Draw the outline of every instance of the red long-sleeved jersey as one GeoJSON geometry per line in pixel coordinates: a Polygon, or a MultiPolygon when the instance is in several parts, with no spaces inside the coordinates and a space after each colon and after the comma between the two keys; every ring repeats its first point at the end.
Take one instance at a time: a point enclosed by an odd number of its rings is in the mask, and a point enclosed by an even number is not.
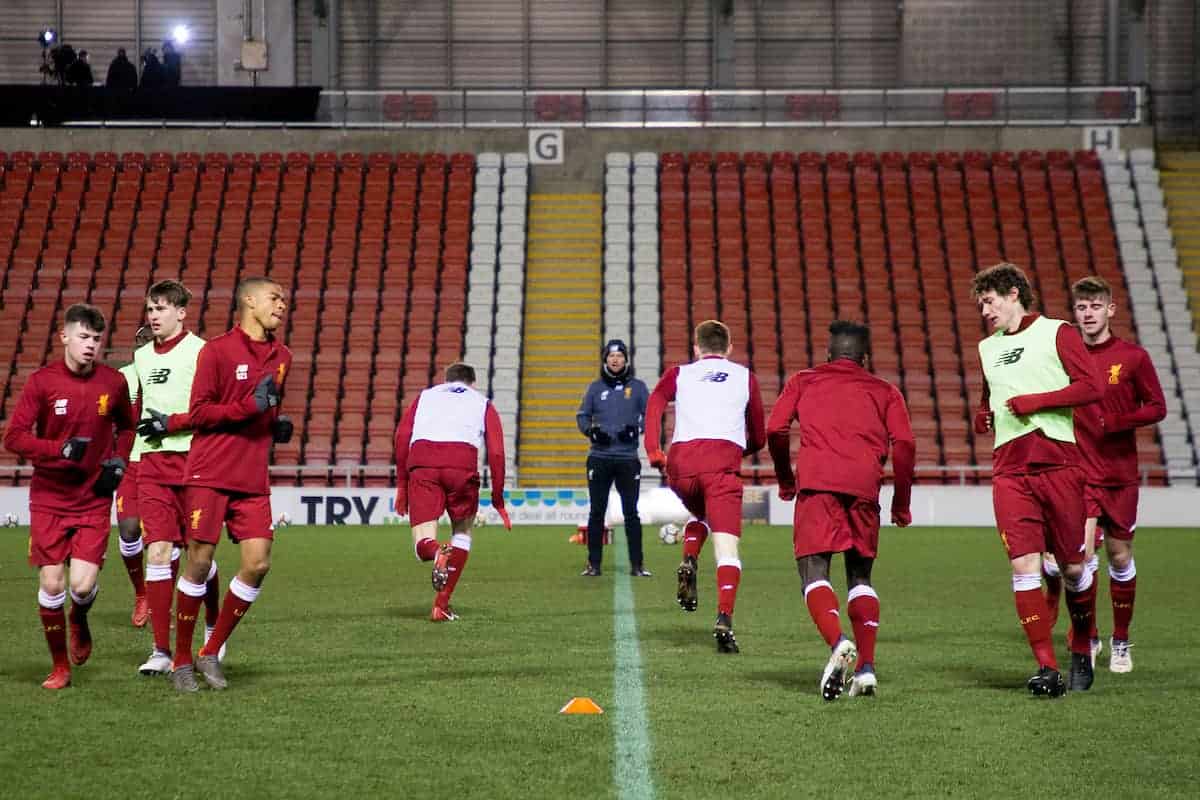
{"type": "Polygon", "coordinates": [[[77,375],[69,370],[63,360],[34,371],[22,390],[4,435],[4,447],[34,463],[34,473],[30,488],[30,509],[64,515],[108,514],[112,498],[95,496],[92,486],[99,474],[102,462],[116,454],[127,460],[132,443],[135,420],[126,379],[119,371],[98,363],[87,374],[77,375]],[[90,437],[83,461],[74,462],[61,458],[63,442],[74,437],[90,437]]]}
{"type": "Polygon", "coordinates": [[[915,443],[907,407],[897,387],[871,374],[850,359],[838,359],[792,375],[773,408],[767,427],[768,442],[780,485],[799,489],[843,493],[878,503],[883,465],[891,451],[895,476],[892,510],[909,511],[915,459],[915,443]],[[796,455],[796,474],[791,471],[789,427],[798,418],[802,443],[796,455]]]}
{"type": "Polygon", "coordinates": [[[187,460],[187,484],[246,494],[267,494],[269,490],[268,465],[273,438],[272,423],[278,417],[279,407],[260,412],[256,407],[254,391],[262,377],[271,373],[281,391],[292,360],[291,351],[269,334],[265,341],[253,341],[239,326],[209,341],[200,349],[191,391],[189,417],[194,434],[187,460]]]}

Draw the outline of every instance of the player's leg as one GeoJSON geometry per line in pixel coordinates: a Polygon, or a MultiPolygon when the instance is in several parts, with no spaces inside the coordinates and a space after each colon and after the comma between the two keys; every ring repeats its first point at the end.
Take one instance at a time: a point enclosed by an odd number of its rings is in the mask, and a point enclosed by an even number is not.
{"type": "Polygon", "coordinates": [[[1111,643],[1110,670],[1119,673],[1127,673],[1133,670],[1129,629],[1133,618],[1136,593],[1136,566],[1134,558],[1133,538],[1136,526],[1137,486],[1113,488],[1108,498],[1110,502],[1106,516],[1106,534],[1104,541],[1110,579],[1110,593],[1113,617],[1113,630],[1111,643]]]}
{"type": "MultiPolygon", "coordinates": [[[[38,600],[40,620],[52,659],[52,671],[42,684],[45,689],[63,689],[71,683],[71,671],[68,650],[65,604],[67,598],[65,565],[61,562],[44,564],[39,567],[39,581],[38,600]]],[[[38,553],[31,541],[31,562],[38,553]]],[[[33,515],[36,524],[38,515],[35,511],[33,515]]]]}
{"type": "Polygon", "coordinates": [[[228,513],[229,495],[207,487],[185,487],[183,504],[186,511],[184,533],[187,549],[187,562],[180,570],[175,599],[176,636],[173,657],[173,686],[179,692],[194,692],[199,689],[195,677],[193,654],[195,628],[207,589],[206,584],[215,549],[228,513]]]}
{"type": "Polygon", "coordinates": [[[833,701],[840,697],[852,674],[857,652],[855,644],[842,634],[838,602],[829,579],[832,552],[806,553],[797,558],[797,566],[800,572],[806,605],[820,634],[830,648],[830,654],[818,684],[818,689],[823,699],[833,701]]]}
{"type": "Polygon", "coordinates": [[[446,498],[437,474],[440,471],[427,468],[419,468],[410,471],[408,484],[409,514],[416,557],[423,562],[432,561],[431,582],[435,590],[440,590],[447,578],[447,565],[449,554],[449,545],[440,545],[437,539],[438,520],[446,507],[446,498]]]}
{"type": "Polygon", "coordinates": [[[172,572],[172,553],[182,541],[182,506],[173,488],[157,484],[147,483],[139,486],[139,505],[142,516],[142,536],[146,543],[146,590],[149,603],[150,619],[153,637],[153,648],[149,658],[139,667],[139,673],[146,675],[168,674],[171,667],[171,651],[170,630],[175,587],[172,572]]]}
{"type": "Polygon", "coordinates": [[[624,459],[614,463],[613,469],[615,485],[621,501],[631,574],[638,577],[650,577],[650,573],[644,569],[643,533],[638,507],[640,491],[640,477],[641,465],[638,459],[624,459]]]}
{"type": "Polygon", "coordinates": [[[1082,468],[1068,467],[1031,476],[1031,482],[1043,507],[1051,546],[1063,575],[1065,599],[1072,627],[1070,646],[1072,656],[1068,687],[1074,691],[1087,690],[1092,684],[1094,672],[1091,637],[1095,622],[1096,587],[1093,572],[1088,565],[1085,536],[1086,511],[1083,496],[1085,482],[1082,468]]]}
{"type": "Polygon", "coordinates": [[[1058,697],[1065,693],[1066,686],[1055,656],[1048,610],[1042,588],[1041,552],[1046,548],[1042,509],[1028,484],[1028,476],[1001,475],[993,478],[993,501],[998,530],[1012,569],[1012,587],[1017,616],[1038,666],[1038,672],[1027,681],[1027,687],[1032,694],[1058,697]]]}
{"type": "MultiPolygon", "coordinates": [[[[70,639],[70,654],[72,663],[78,666],[84,664],[90,658],[93,643],[88,619],[88,615],[95,602],[98,592],[98,577],[101,567],[99,560],[89,561],[77,556],[73,553],[68,570],[69,590],[72,605],[68,616],[70,639]]],[[[76,537],[82,535],[77,529],[76,537]]]]}
{"type": "Polygon", "coordinates": [[[846,518],[851,530],[854,546],[844,552],[844,557],[848,591],[847,605],[858,653],[850,689],[851,696],[874,695],[877,685],[875,670],[875,647],[880,621],[880,601],[871,581],[873,563],[878,551],[879,519],[878,503],[849,498],[846,518]]]}
{"type": "Polygon", "coordinates": [[[711,536],[714,547],[718,601],[714,631],[718,652],[727,653],[738,653],[739,649],[734,636],[732,622],[741,575],[739,548],[742,520],[742,483],[738,473],[706,473],[702,478],[708,522],[712,530],[711,536]]]}
{"type": "MultiPolygon", "coordinates": [[[[131,616],[131,621],[134,627],[144,627],[149,619],[149,604],[145,582],[145,566],[144,543],[140,528],[140,519],[136,517],[118,518],[119,548],[123,563],[134,591],[134,604],[131,616]]],[[[127,497],[118,507],[122,507],[128,503],[127,497]]],[[[118,501],[122,499],[118,493],[118,501]]]]}
{"type": "Polygon", "coordinates": [[[669,478],[669,487],[675,493],[691,516],[685,526],[681,562],[677,569],[677,602],[684,612],[694,612],[698,606],[698,590],[697,586],[698,566],[698,556],[710,533],[710,528],[704,520],[706,514],[704,493],[698,477],[691,476],[669,478]]]}
{"type": "Polygon", "coordinates": [[[1056,561],[1051,553],[1043,553],[1042,568],[1045,585],[1045,594],[1049,624],[1052,630],[1055,626],[1058,617],[1062,588],[1062,577],[1056,561]]]}
{"type": "Polygon", "coordinates": [[[588,563],[581,575],[587,577],[596,577],[601,575],[605,521],[609,496],[615,477],[613,461],[589,456],[586,461],[589,498],[589,512],[587,528],[588,563]]]}
{"type": "Polygon", "coordinates": [[[240,564],[237,573],[231,581],[221,606],[220,614],[212,634],[200,649],[196,659],[196,667],[211,688],[224,689],[228,685],[220,666],[219,652],[258,597],[263,583],[270,569],[273,538],[272,517],[268,495],[235,496],[229,499],[226,523],[230,537],[239,544],[240,564]]]}
{"type": "Polygon", "coordinates": [[[446,509],[451,519],[452,533],[451,540],[447,548],[446,581],[438,591],[431,613],[431,622],[456,621],[457,616],[448,603],[465,569],[470,553],[472,540],[471,528],[478,510],[480,479],[475,471],[442,469],[442,486],[446,499],[446,509]]]}

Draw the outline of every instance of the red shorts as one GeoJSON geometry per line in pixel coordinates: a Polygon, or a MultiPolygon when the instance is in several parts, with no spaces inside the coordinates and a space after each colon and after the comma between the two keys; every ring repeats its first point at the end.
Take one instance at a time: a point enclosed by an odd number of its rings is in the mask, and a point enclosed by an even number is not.
{"type": "Polygon", "coordinates": [[[115,494],[116,515],[119,523],[128,519],[140,519],[140,509],[138,488],[138,472],[139,462],[130,461],[127,466],[121,482],[118,487],[115,494]]]}
{"type": "Polygon", "coordinates": [[[31,510],[29,564],[38,567],[65,563],[70,558],[100,565],[104,563],[111,527],[109,513],[82,515],[64,515],[51,512],[31,510]]]}
{"type": "Polygon", "coordinates": [[[269,495],[251,495],[198,486],[186,486],[184,492],[185,524],[183,538],[187,541],[196,541],[215,545],[219,542],[222,525],[226,526],[230,540],[236,543],[248,539],[258,538],[273,539],[273,527],[269,495]]]}
{"type": "Polygon", "coordinates": [[[711,531],[727,533],[740,537],[742,522],[742,508],[743,486],[739,475],[734,472],[711,472],[685,476],[668,475],[668,484],[692,515],[708,524],[711,531]]]}
{"type": "Polygon", "coordinates": [[[1084,548],[1086,517],[1084,499],[1085,480],[1083,470],[1074,466],[1026,475],[1001,475],[993,478],[993,500],[997,525],[1010,560],[1031,553],[1052,552],[1060,564],[1083,562],[1085,557],[1084,548]]]}
{"type": "Polygon", "coordinates": [[[460,468],[443,468],[419,467],[410,471],[408,477],[408,498],[410,522],[415,525],[438,520],[445,511],[453,521],[475,518],[478,509],[480,482],[478,471],[460,468]]]}
{"type": "Polygon", "coordinates": [[[184,503],[184,488],[180,486],[170,486],[154,483],[142,482],[138,487],[139,504],[141,509],[141,527],[143,539],[146,544],[157,542],[169,542],[175,545],[180,545],[184,542],[183,527],[186,514],[184,503]]]}
{"type": "Polygon", "coordinates": [[[1123,541],[1131,541],[1134,537],[1136,522],[1139,492],[1139,488],[1136,484],[1123,486],[1101,486],[1088,484],[1085,491],[1086,515],[1090,518],[1097,518],[1099,527],[1104,534],[1123,541]]]}
{"type": "Polygon", "coordinates": [[[822,553],[844,552],[853,549],[865,558],[875,558],[877,554],[880,522],[880,508],[878,504],[847,494],[816,491],[801,491],[797,494],[794,512],[794,552],[796,558],[822,553]]]}

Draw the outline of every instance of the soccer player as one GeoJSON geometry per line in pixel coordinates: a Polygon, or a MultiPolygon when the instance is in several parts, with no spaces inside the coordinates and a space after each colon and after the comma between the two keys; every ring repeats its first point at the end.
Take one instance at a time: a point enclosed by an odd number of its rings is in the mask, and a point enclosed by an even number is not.
{"type": "Polygon", "coordinates": [[[651,465],[664,472],[669,485],[692,515],[684,530],[684,557],[677,571],[677,600],[685,612],[697,609],[697,558],[710,532],[713,540],[718,591],[717,615],[714,631],[718,653],[739,653],[731,622],[742,569],[738,546],[741,533],[743,487],[739,473],[742,458],[758,451],[765,445],[764,412],[757,380],[749,369],[728,359],[731,349],[730,329],[716,319],[699,323],[694,332],[696,361],[671,368],[660,378],[647,403],[644,443],[651,465]],[[672,400],[675,404],[675,424],[671,447],[667,455],[661,450],[660,434],[663,412],[672,400]]]}
{"type": "Polygon", "coordinates": [[[98,592],[98,576],[107,550],[113,494],[121,479],[132,438],[134,418],[127,381],[118,371],[96,361],[106,323],[99,309],[80,303],[66,309],[61,337],[64,359],[35,371],[22,389],[3,439],[6,449],[34,463],[34,472],[30,487],[31,522],[29,560],[39,571],[39,613],[54,667],[42,686],[53,691],[71,685],[71,664],[83,665],[93,651],[88,615],[98,592]],[[69,658],[67,638],[68,616],[64,613],[68,576],[71,597],[69,658]]]}
{"type": "Polygon", "coordinates": [[[1068,607],[1076,636],[1071,646],[1070,689],[1087,691],[1094,680],[1088,637],[1095,618],[1095,588],[1091,572],[1086,568],[1084,487],[1085,478],[1076,441],[1072,409],[1098,400],[1103,388],[1077,329],[1065,322],[1030,313],[1034,292],[1024,272],[1013,264],[1001,263],[976,274],[972,289],[983,318],[994,333],[980,342],[979,351],[985,379],[983,402],[973,421],[976,433],[994,432],[993,499],[998,528],[1011,564],[1017,614],[1040,669],[1026,684],[1032,695],[1061,696],[1067,689],[1055,657],[1047,605],[1041,587],[1041,552],[1053,552],[1064,574],[1068,607]]]}
{"type": "MultiPolygon", "coordinates": [[[[1110,670],[1119,674],[1132,671],[1129,637],[1136,591],[1136,568],[1132,551],[1138,500],[1137,427],[1159,423],[1166,415],[1165,398],[1154,366],[1144,348],[1113,336],[1110,320],[1117,311],[1109,283],[1095,276],[1081,279],[1071,287],[1075,319],[1099,376],[1104,380],[1101,402],[1082,407],[1075,414],[1077,441],[1087,475],[1086,502],[1088,548],[1097,544],[1097,534],[1102,535],[1108,563],[1114,629],[1110,642],[1110,670]]],[[[1092,628],[1092,652],[1099,650],[1099,639],[1092,628]]]]}
{"type": "MultiPolygon", "coordinates": [[[[188,451],[192,438],[188,411],[198,355],[205,342],[184,327],[191,292],[176,280],[163,280],[150,287],[146,302],[146,317],[154,345],[139,348],[135,353],[136,378],[142,387],[140,421],[132,457],[140,459],[138,496],[142,517],[141,522],[148,553],[146,581],[154,643],[150,657],[138,669],[142,675],[164,675],[171,671],[170,628],[176,555],[182,545],[185,521],[184,492],[188,451]]],[[[206,584],[206,641],[211,637],[219,612],[219,581],[215,559],[210,567],[206,584]]]]}
{"type": "Polygon", "coordinates": [[[176,635],[172,679],[176,691],[197,692],[196,670],[211,688],[222,689],[228,685],[219,662],[219,650],[255,601],[270,567],[273,528],[270,505],[268,464],[272,442],[289,442],[294,428],[290,419],[278,414],[282,388],[292,359],[291,351],[272,334],[281,325],[288,306],[281,285],[262,276],[242,279],[235,290],[237,325],[230,331],[207,342],[199,351],[190,396],[189,421],[193,434],[186,464],[184,499],[188,561],[178,581],[176,600],[176,635]],[[224,524],[240,551],[240,567],[225,596],[214,631],[193,660],[193,637],[199,608],[203,600],[214,553],[224,524]]]}
{"type": "Polygon", "coordinates": [[[872,567],[878,551],[879,525],[879,497],[883,465],[891,452],[896,482],[891,507],[892,523],[903,528],[911,523],[910,502],[915,460],[915,443],[905,402],[897,387],[865,371],[870,345],[868,327],[849,321],[832,322],[826,363],[791,376],[775,405],[766,428],[781,499],[794,499],[794,553],[802,579],[806,604],[813,620],[831,651],[818,688],[826,701],[838,699],[848,681],[851,696],[874,695],[877,687],[874,652],[880,617],[880,599],[871,584],[872,567]],[[848,610],[857,646],[842,633],[837,597],[828,578],[833,553],[844,553],[848,592],[848,610]],[[795,475],[791,469],[789,428],[798,419],[802,442],[797,454],[795,475]]]}
{"type": "Polygon", "coordinates": [[[472,366],[458,362],[446,368],[444,383],[423,390],[407,408],[395,434],[395,452],[397,471],[396,514],[409,514],[416,557],[422,561],[433,561],[431,581],[436,594],[430,617],[431,622],[453,622],[460,618],[448,604],[468,560],[472,542],[471,530],[478,509],[480,480],[478,469],[479,447],[486,443],[493,506],[499,514],[506,529],[512,530],[503,495],[505,471],[504,441],[499,414],[488,398],[474,388],[476,376],[472,366]],[[438,544],[437,523],[443,512],[449,515],[453,535],[448,543],[438,544]]]}
{"type": "MultiPolygon", "coordinates": [[[[124,565],[129,576],[135,596],[131,620],[134,627],[143,628],[149,619],[149,604],[147,599],[144,578],[144,544],[141,534],[141,525],[137,491],[138,456],[135,451],[130,457],[124,475],[115,495],[119,539],[118,543],[124,565]]],[[[139,398],[140,388],[135,367],[132,361],[119,369],[127,382],[135,418],[139,413],[139,398]]],[[[141,326],[135,334],[135,350],[150,341],[152,334],[147,326],[141,326]]]]}

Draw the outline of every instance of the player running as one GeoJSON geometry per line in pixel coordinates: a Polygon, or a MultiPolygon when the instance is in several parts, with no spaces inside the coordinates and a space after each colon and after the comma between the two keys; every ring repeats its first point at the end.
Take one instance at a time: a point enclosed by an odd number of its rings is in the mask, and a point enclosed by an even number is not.
{"type": "MultiPolygon", "coordinates": [[[[1086,499],[1088,544],[1093,548],[1102,536],[1108,562],[1113,620],[1109,666],[1112,672],[1127,673],[1133,669],[1129,638],[1136,591],[1136,568],[1133,556],[1133,538],[1136,525],[1139,485],[1136,428],[1157,423],[1166,417],[1166,404],[1158,376],[1147,352],[1141,347],[1113,336],[1110,323],[1116,309],[1109,283],[1098,277],[1087,277],[1076,282],[1072,288],[1075,319],[1104,387],[1101,401],[1081,408],[1076,413],[1076,435],[1087,477],[1086,499]]],[[[1091,636],[1093,653],[1100,649],[1094,625],[1091,636]]]]}
{"type": "MultiPolygon", "coordinates": [[[[137,349],[134,358],[136,377],[142,387],[140,420],[132,457],[140,460],[137,494],[142,516],[141,522],[148,553],[146,580],[154,642],[151,656],[138,668],[142,675],[169,674],[171,667],[170,627],[174,584],[174,571],[186,521],[184,494],[188,450],[193,436],[188,412],[197,359],[205,341],[184,328],[191,292],[176,280],[163,280],[150,287],[146,302],[146,316],[154,344],[137,349]]],[[[218,617],[220,596],[216,561],[212,562],[206,583],[206,642],[211,636],[218,617]]]]}
{"type": "Polygon", "coordinates": [[[430,617],[431,622],[452,622],[460,618],[448,604],[469,558],[472,540],[471,530],[478,509],[480,480],[478,469],[479,447],[485,443],[491,478],[492,505],[499,514],[506,529],[512,530],[503,495],[505,468],[504,440],[499,414],[488,398],[474,388],[476,375],[472,366],[458,362],[446,368],[444,383],[423,390],[409,406],[396,430],[395,449],[397,472],[396,514],[409,514],[416,557],[422,561],[433,561],[432,584],[436,594],[430,617]],[[449,514],[452,531],[450,542],[438,545],[437,534],[438,520],[444,512],[449,514]]]}
{"type": "MultiPolygon", "coordinates": [[[[134,591],[134,604],[131,616],[132,625],[139,628],[144,627],[149,619],[149,605],[146,595],[144,576],[144,544],[141,534],[141,524],[137,491],[138,456],[135,451],[131,455],[121,482],[116,491],[115,499],[119,538],[118,543],[122,559],[134,591]]],[[[139,399],[140,387],[135,366],[132,361],[118,370],[126,380],[135,417],[139,414],[139,399]]],[[[152,335],[148,326],[141,326],[135,334],[135,350],[151,340],[152,335]]]]}
{"type": "Polygon", "coordinates": [[[741,533],[743,488],[739,473],[742,458],[758,451],[765,445],[764,412],[757,380],[747,367],[728,360],[732,345],[728,328],[717,320],[708,320],[695,327],[694,362],[672,368],[662,376],[650,397],[646,412],[644,443],[651,465],[664,472],[669,485],[692,515],[684,532],[684,557],[677,571],[677,600],[685,612],[697,610],[697,558],[711,531],[717,567],[718,605],[714,635],[719,653],[739,653],[731,622],[741,573],[738,543],[741,533]],[[669,402],[675,402],[675,426],[669,457],[661,450],[660,433],[663,414],[669,402]]]}
{"type": "Polygon", "coordinates": [[[93,306],[77,303],[66,310],[61,336],[65,358],[33,372],[21,392],[4,436],[4,447],[35,465],[29,493],[31,518],[29,562],[39,569],[39,613],[54,667],[42,686],[53,691],[71,685],[71,664],[83,665],[93,651],[88,615],[98,593],[98,574],[103,564],[108,543],[113,494],[121,480],[132,439],[134,420],[127,381],[118,371],[96,361],[106,323],[101,312],[93,306]],[[68,563],[70,595],[70,646],[68,659],[66,600],[68,563]]]}
{"type": "Polygon", "coordinates": [[[206,343],[199,351],[191,390],[189,412],[193,434],[186,464],[184,500],[188,562],[179,579],[176,597],[176,637],[172,678],[177,692],[197,692],[197,669],[211,688],[223,689],[228,685],[219,663],[219,650],[255,601],[270,567],[273,530],[270,506],[268,464],[272,442],[288,442],[294,429],[290,419],[277,413],[282,389],[292,358],[291,351],[272,335],[281,325],[288,306],[281,286],[270,278],[244,278],[236,288],[237,324],[232,330],[206,343]],[[232,540],[239,545],[241,562],[222,604],[214,632],[193,660],[193,632],[223,524],[232,540]]]}
{"type": "Polygon", "coordinates": [[[874,695],[877,687],[873,657],[880,616],[879,598],[871,584],[871,570],[879,547],[879,497],[883,465],[891,451],[896,482],[890,513],[893,524],[904,528],[911,523],[910,501],[915,461],[915,443],[905,402],[897,387],[865,371],[870,344],[868,327],[851,322],[836,321],[831,325],[826,364],[796,373],[788,381],[773,410],[766,428],[781,499],[794,499],[794,553],[802,579],[806,604],[813,620],[832,652],[818,686],[825,701],[836,700],[849,682],[851,696],[874,695]],[[857,646],[842,633],[837,597],[828,578],[833,553],[844,553],[848,592],[848,610],[857,646]],[[798,419],[801,435],[794,476],[791,468],[789,428],[798,419]]]}
{"type": "Polygon", "coordinates": [[[1032,695],[1061,696],[1067,690],[1054,653],[1048,610],[1041,588],[1041,552],[1052,551],[1064,573],[1068,606],[1074,631],[1069,685],[1072,690],[1088,690],[1094,679],[1087,639],[1095,615],[1095,588],[1091,572],[1086,569],[1085,538],[1084,475],[1076,442],[1072,409],[1098,400],[1103,389],[1079,333],[1069,324],[1028,311],[1035,298],[1026,274],[1013,264],[1001,263],[976,274],[972,288],[983,318],[994,333],[978,344],[985,380],[983,402],[973,421],[976,433],[994,432],[993,499],[999,533],[1012,564],[1014,593],[1018,616],[1040,669],[1026,684],[1032,695]]]}

